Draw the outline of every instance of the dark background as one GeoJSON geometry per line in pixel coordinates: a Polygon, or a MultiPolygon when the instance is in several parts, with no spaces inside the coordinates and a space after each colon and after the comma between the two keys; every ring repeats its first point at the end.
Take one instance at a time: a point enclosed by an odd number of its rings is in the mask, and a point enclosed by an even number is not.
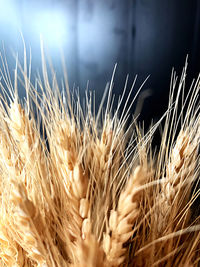
{"type": "MultiPolygon", "coordinates": [[[[25,40],[28,51],[31,46],[32,60],[32,71],[33,77],[40,68],[41,61],[40,50],[40,33],[42,34],[55,67],[58,79],[61,78],[62,71],[59,48],[63,48],[68,71],[68,75],[70,88],[79,86],[80,94],[83,95],[89,80],[89,90],[95,90],[97,105],[100,101],[106,84],[110,80],[115,63],[118,64],[114,82],[114,92],[117,98],[122,92],[127,74],[129,74],[129,89],[137,73],[138,79],[134,90],[134,94],[146,77],[150,75],[142,90],[150,89],[150,95],[145,100],[140,118],[145,120],[148,125],[153,117],[156,122],[167,108],[171,72],[173,67],[180,76],[187,54],[189,55],[188,84],[195,78],[200,70],[200,1],[196,0],[70,0],[0,0],[0,38],[4,45],[9,66],[12,72],[14,64],[12,51],[19,52],[19,56],[22,60],[23,45],[20,30],[25,40]]],[[[22,90],[19,95],[23,96],[22,90]]],[[[134,112],[134,107],[130,112],[134,112]]]]}

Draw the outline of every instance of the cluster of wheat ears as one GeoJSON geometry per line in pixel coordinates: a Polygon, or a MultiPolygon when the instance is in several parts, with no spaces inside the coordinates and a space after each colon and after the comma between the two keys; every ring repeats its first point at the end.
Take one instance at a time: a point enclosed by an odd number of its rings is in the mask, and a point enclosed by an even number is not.
{"type": "MultiPolygon", "coordinates": [[[[12,82],[6,60],[2,61],[1,77],[0,130],[0,266],[72,266],[76,267],[133,266],[199,266],[200,258],[200,218],[194,204],[199,197],[200,191],[198,184],[199,176],[199,161],[198,148],[200,136],[200,117],[198,101],[200,86],[200,78],[194,83],[185,95],[186,66],[179,80],[173,71],[172,77],[168,109],[159,122],[155,123],[146,133],[138,124],[135,117],[128,126],[129,112],[128,100],[123,104],[126,88],[119,99],[118,108],[113,111],[112,80],[109,88],[105,93],[98,112],[93,111],[93,95],[86,95],[85,108],[81,108],[80,99],[68,91],[65,67],[63,87],[67,93],[61,93],[54,70],[48,74],[44,56],[42,62],[43,76],[36,78],[35,83],[31,83],[30,67],[27,63],[26,56],[23,65],[17,62],[12,82]],[[151,140],[163,121],[160,147],[153,149],[151,140]],[[23,104],[18,97],[18,86],[24,86],[27,96],[23,104]]],[[[131,99],[133,86],[127,98],[131,99]]]]}

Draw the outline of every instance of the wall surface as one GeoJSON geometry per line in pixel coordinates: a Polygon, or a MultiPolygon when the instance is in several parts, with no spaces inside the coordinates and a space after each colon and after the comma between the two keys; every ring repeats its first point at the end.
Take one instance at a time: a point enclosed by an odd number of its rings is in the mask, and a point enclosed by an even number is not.
{"type": "MultiPolygon", "coordinates": [[[[138,73],[138,79],[134,91],[135,93],[140,85],[149,74],[150,76],[142,90],[150,89],[151,95],[145,99],[141,119],[145,118],[149,123],[151,118],[159,119],[166,108],[172,67],[176,69],[179,76],[184,65],[186,55],[189,54],[189,68],[188,72],[189,80],[196,76],[200,69],[199,57],[200,53],[200,5],[198,0],[168,0],[164,1],[156,0],[61,0],[26,0],[18,1],[8,0],[9,5],[5,8],[5,1],[0,1],[1,19],[0,37],[6,47],[9,62],[13,63],[10,54],[10,48],[22,54],[23,48],[19,30],[21,30],[28,48],[31,47],[32,53],[32,65],[33,73],[40,68],[40,44],[37,30],[42,24],[39,19],[43,18],[45,13],[52,11],[61,12],[63,16],[62,22],[66,31],[62,45],[66,61],[70,87],[79,87],[82,97],[87,86],[95,92],[98,104],[102,96],[106,83],[110,80],[115,63],[118,63],[114,83],[114,92],[117,98],[122,92],[127,74],[129,74],[128,89],[138,73]]],[[[54,44],[47,43],[58,78],[61,76],[62,70],[59,50],[55,45],[58,41],[57,36],[56,22],[52,16],[46,26],[54,38],[54,44]]]]}

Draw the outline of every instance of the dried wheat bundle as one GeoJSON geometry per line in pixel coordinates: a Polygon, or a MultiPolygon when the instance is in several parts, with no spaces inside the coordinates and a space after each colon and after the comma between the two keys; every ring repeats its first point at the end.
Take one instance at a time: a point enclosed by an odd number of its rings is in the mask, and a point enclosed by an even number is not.
{"type": "Polygon", "coordinates": [[[31,74],[27,65],[26,52],[24,56],[24,66],[17,61],[13,83],[10,76],[6,61],[3,61],[0,108],[0,196],[1,200],[0,211],[0,266],[56,266],[111,267],[127,266],[200,266],[200,218],[194,207],[199,197],[199,158],[198,151],[200,136],[200,124],[198,98],[200,86],[198,78],[185,97],[186,66],[179,81],[175,74],[172,75],[171,88],[168,109],[161,119],[145,133],[134,117],[131,125],[127,125],[130,107],[135,100],[139,91],[131,102],[132,87],[125,102],[126,85],[117,107],[114,112],[112,95],[113,79],[100,104],[98,112],[93,111],[93,96],[86,94],[85,109],[80,103],[80,99],[69,91],[64,67],[64,85],[66,92],[61,92],[53,68],[49,79],[43,49],[42,58],[43,78],[37,77],[34,86],[31,82],[31,74]],[[163,127],[160,146],[154,151],[152,140],[156,131],[162,122],[163,127]],[[24,87],[27,96],[24,104],[18,97],[19,84],[24,87]]]}

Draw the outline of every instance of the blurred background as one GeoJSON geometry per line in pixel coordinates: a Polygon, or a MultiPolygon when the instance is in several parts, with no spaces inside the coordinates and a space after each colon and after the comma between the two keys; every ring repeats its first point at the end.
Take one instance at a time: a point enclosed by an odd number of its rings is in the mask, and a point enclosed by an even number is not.
{"type": "MultiPolygon", "coordinates": [[[[22,61],[23,50],[22,33],[27,49],[31,48],[32,58],[32,70],[33,78],[41,68],[40,35],[42,35],[55,68],[58,80],[62,75],[62,68],[60,58],[60,48],[63,48],[67,69],[70,88],[78,87],[82,96],[87,86],[91,90],[95,90],[97,104],[99,103],[104,91],[106,84],[111,78],[115,63],[118,63],[114,81],[114,93],[117,99],[122,93],[127,74],[129,74],[129,89],[137,73],[138,77],[134,90],[134,94],[148,75],[150,76],[144,85],[143,90],[147,96],[144,101],[140,118],[145,120],[148,125],[153,117],[156,122],[167,108],[171,72],[174,67],[180,77],[187,54],[189,55],[188,84],[195,78],[200,70],[200,0],[167,0],[163,1],[157,0],[0,0],[0,38],[11,72],[14,70],[14,61],[13,53],[19,52],[22,61]]],[[[135,107],[131,110],[133,114],[135,107]]]]}

